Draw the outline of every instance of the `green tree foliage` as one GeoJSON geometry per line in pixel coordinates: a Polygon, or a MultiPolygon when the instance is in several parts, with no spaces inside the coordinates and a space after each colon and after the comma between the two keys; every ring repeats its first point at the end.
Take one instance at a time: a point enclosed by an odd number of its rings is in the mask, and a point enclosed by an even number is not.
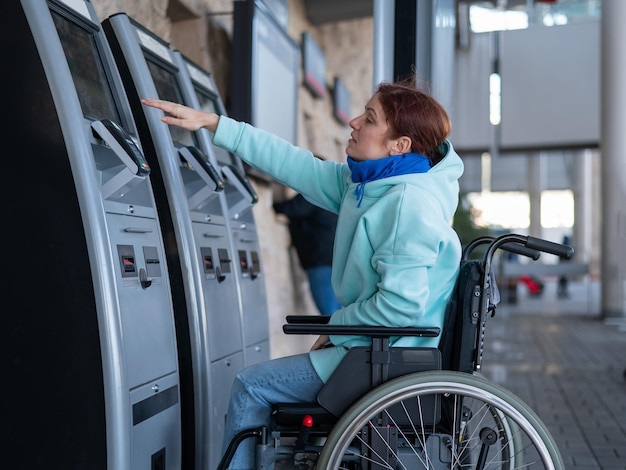
{"type": "MultiPolygon", "coordinates": [[[[476,225],[475,221],[477,214],[477,210],[470,203],[466,194],[461,194],[459,198],[459,202],[456,213],[453,218],[453,227],[459,236],[462,245],[465,246],[470,242],[475,239],[482,236],[493,236],[492,230],[486,226],[480,226],[476,225]]],[[[483,250],[477,250],[477,255],[481,255],[478,252],[483,250]]]]}

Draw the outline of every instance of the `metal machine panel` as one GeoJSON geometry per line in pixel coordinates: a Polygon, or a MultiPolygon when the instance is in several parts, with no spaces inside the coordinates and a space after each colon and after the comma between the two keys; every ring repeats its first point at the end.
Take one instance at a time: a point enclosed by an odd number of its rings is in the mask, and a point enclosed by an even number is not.
{"type": "Polygon", "coordinates": [[[187,76],[183,74],[174,52],[168,43],[123,13],[117,13],[102,22],[127,89],[134,96],[131,100],[140,135],[152,144],[146,151],[146,157],[160,178],[156,193],[158,211],[161,217],[171,219],[175,227],[176,247],[167,247],[178,254],[185,274],[184,289],[188,309],[185,330],[178,328],[179,345],[182,337],[187,344],[183,355],[179,346],[179,356],[186,367],[181,386],[185,403],[192,412],[183,416],[183,428],[195,437],[184,441],[183,459],[194,460],[185,464],[200,469],[209,469],[209,459],[219,459],[221,455],[221,437],[212,433],[211,410],[215,410],[215,391],[223,387],[223,376],[214,376],[210,365],[238,352],[243,358],[243,339],[241,319],[241,304],[237,271],[234,266],[233,245],[227,223],[225,192],[229,186],[222,171],[201,141],[200,134],[165,125],[161,120],[162,112],[142,105],[139,98],[152,97],[192,105],[185,93],[187,76]]]}
{"type": "Polygon", "coordinates": [[[246,347],[246,357],[247,365],[255,364],[256,363],[266,361],[270,355],[270,341],[263,341],[254,345],[246,347]]]}
{"type": "MultiPolygon", "coordinates": [[[[221,449],[223,442],[224,430],[227,410],[231,393],[232,384],[238,371],[244,367],[244,363],[243,354],[241,352],[217,361],[213,362],[210,369],[212,377],[219,377],[220,379],[212,384],[211,391],[214,398],[211,411],[210,432],[212,447],[217,449],[221,449]]],[[[209,456],[209,468],[216,469],[221,458],[221,452],[211,452],[209,456]]]]}
{"type": "MultiPolygon", "coordinates": [[[[265,340],[269,340],[269,315],[267,309],[267,297],[261,261],[261,252],[252,208],[258,201],[258,197],[244,170],[243,161],[224,149],[212,145],[210,132],[203,130],[198,135],[201,146],[205,152],[214,158],[215,165],[221,169],[225,182],[224,199],[227,222],[232,231],[233,255],[236,259],[242,309],[242,324],[244,339],[245,365],[263,358],[259,351],[248,358],[249,346],[265,340]]],[[[178,52],[174,53],[182,70],[187,72],[189,79],[183,83],[189,87],[182,90],[189,95],[189,99],[193,106],[208,112],[214,112],[221,115],[227,114],[211,74],[201,68],[178,52]]],[[[269,351],[264,351],[267,355],[263,359],[270,359],[269,351]]]]}
{"type": "Polygon", "coordinates": [[[212,362],[234,353],[242,350],[241,324],[239,314],[239,302],[237,294],[235,263],[230,249],[229,234],[225,226],[194,222],[193,227],[199,250],[197,254],[201,259],[204,269],[202,282],[206,305],[210,312],[210,316],[207,320],[210,356],[212,362]]]}
{"type": "Polygon", "coordinates": [[[119,291],[124,350],[126,361],[126,371],[129,388],[134,388],[156,378],[171,374],[177,370],[177,358],[175,330],[170,309],[164,309],[170,302],[163,250],[159,236],[160,232],[156,220],[116,214],[107,214],[107,219],[110,229],[111,242],[117,252],[117,267],[120,276],[119,291]]]}
{"type": "Polygon", "coordinates": [[[172,468],[181,461],[180,448],[175,445],[181,433],[180,422],[180,411],[178,383],[178,375],[169,375],[147,384],[131,392],[132,419],[133,423],[132,437],[134,444],[133,461],[136,468],[154,469],[165,468],[172,468]]]}
{"type": "Polygon", "coordinates": [[[6,303],[20,306],[18,314],[8,316],[3,330],[9,333],[3,342],[11,353],[6,374],[15,386],[10,399],[15,408],[3,417],[13,439],[7,443],[2,463],[9,468],[36,468],[45,462],[47,468],[82,468],[128,470],[156,468],[181,469],[181,446],[178,368],[170,271],[163,256],[163,236],[157,215],[149,165],[145,161],[122,81],[91,3],[85,0],[25,0],[6,4],[0,19],[1,29],[12,33],[6,67],[3,71],[2,100],[14,110],[10,124],[2,129],[2,141],[24,142],[28,150],[7,161],[4,174],[15,179],[11,196],[3,198],[3,212],[14,225],[5,242],[21,249],[7,254],[14,282],[7,290],[6,303]],[[156,443],[147,435],[142,441],[134,438],[131,399],[134,387],[166,376],[170,392],[151,391],[155,401],[169,400],[167,408],[152,409],[152,435],[168,436],[165,451],[168,456],[160,467],[141,465],[152,454],[156,443]],[[125,227],[148,229],[137,242],[135,233],[117,230],[112,219],[126,218],[125,227]],[[133,261],[140,272],[134,279],[120,262],[118,244],[127,261],[133,261]],[[124,289],[136,290],[136,296],[124,296],[124,289]],[[25,282],[36,272],[37,283],[25,282]]]}
{"type": "Polygon", "coordinates": [[[260,262],[260,248],[255,225],[249,222],[241,222],[233,232],[238,268],[241,277],[242,293],[242,301],[244,344],[249,346],[268,339],[269,321],[266,309],[267,300],[263,274],[260,262]]]}
{"type": "MultiPolygon", "coordinates": [[[[249,336],[262,338],[269,341],[268,315],[264,280],[263,276],[256,276],[256,281],[251,291],[249,281],[239,267],[238,245],[235,241],[232,222],[242,220],[254,222],[252,208],[258,201],[258,196],[245,175],[242,161],[230,153],[212,144],[210,131],[202,129],[195,134],[200,148],[210,159],[214,166],[220,170],[225,183],[224,190],[220,193],[226,236],[229,246],[218,249],[218,259],[228,259],[232,277],[236,280],[239,306],[238,319],[240,342],[236,343],[244,350],[239,363],[232,363],[226,371],[219,368],[224,359],[218,359],[224,351],[230,350],[224,337],[216,338],[229,322],[234,322],[232,308],[216,311],[211,323],[211,357],[213,361],[211,372],[212,379],[217,381],[213,390],[214,401],[212,405],[212,414],[219,417],[211,423],[212,445],[209,450],[210,468],[215,468],[221,455],[221,444],[223,433],[223,415],[226,411],[230,386],[227,393],[220,385],[227,371],[233,373],[241,367],[270,358],[269,347],[249,351],[249,336]],[[246,323],[247,314],[246,310],[251,304],[261,321],[255,325],[246,323]],[[214,355],[214,348],[218,348],[218,356],[214,355]]],[[[209,112],[215,112],[222,115],[226,114],[224,107],[211,74],[201,68],[178,52],[174,50],[174,56],[179,67],[183,97],[189,106],[209,112]]],[[[254,223],[249,230],[255,230],[254,223]]],[[[251,272],[247,269],[246,276],[251,272]]],[[[253,237],[258,238],[254,232],[253,237]]]]}

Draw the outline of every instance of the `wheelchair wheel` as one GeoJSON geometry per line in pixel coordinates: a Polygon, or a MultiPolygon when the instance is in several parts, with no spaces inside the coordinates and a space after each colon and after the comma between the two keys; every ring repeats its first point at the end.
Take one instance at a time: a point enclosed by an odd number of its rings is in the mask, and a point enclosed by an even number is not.
{"type": "Polygon", "coordinates": [[[390,381],[372,390],[351,407],[339,420],[328,437],[318,460],[317,469],[351,469],[358,470],[381,469],[507,469],[547,469],[562,470],[564,466],[556,445],[545,425],[527,405],[512,393],[480,376],[448,371],[430,371],[407,375],[390,381]]]}

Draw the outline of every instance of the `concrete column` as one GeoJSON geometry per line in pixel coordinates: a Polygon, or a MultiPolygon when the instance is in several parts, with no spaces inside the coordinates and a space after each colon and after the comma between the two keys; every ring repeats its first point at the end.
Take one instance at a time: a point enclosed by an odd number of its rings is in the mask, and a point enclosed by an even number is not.
{"type": "Polygon", "coordinates": [[[374,11],[373,15],[374,25],[374,45],[373,58],[374,62],[373,73],[373,90],[375,90],[378,84],[382,82],[389,82],[393,81],[394,44],[394,34],[395,2],[386,0],[374,0],[374,11]]]}
{"type": "Polygon", "coordinates": [[[601,35],[601,132],[602,168],[601,172],[602,222],[601,243],[602,255],[601,260],[602,298],[601,313],[604,318],[626,316],[626,135],[626,55],[626,27],[626,2],[622,0],[606,0],[602,2],[601,35]]]}
{"type": "Polygon", "coordinates": [[[527,157],[528,171],[528,189],[530,208],[530,221],[528,233],[531,236],[542,238],[541,209],[541,197],[544,187],[545,171],[543,162],[544,156],[540,151],[536,153],[529,153],[527,157]]]}
{"type": "Polygon", "coordinates": [[[582,263],[590,261],[590,253],[592,245],[592,183],[593,175],[592,158],[593,152],[589,149],[584,149],[574,154],[572,186],[574,201],[574,222],[572,238],[575,249],[575,260],[582,263]]]}

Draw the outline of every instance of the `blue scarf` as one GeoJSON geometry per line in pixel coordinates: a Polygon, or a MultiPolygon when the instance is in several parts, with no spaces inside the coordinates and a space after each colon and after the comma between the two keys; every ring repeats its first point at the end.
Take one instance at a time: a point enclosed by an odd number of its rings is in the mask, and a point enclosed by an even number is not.
{"type": "Polygon", "coordinates": [[[405,153],[407,154],[396,155],[374,160],[357,161],[348,156],[347,161],[349,167],[352,173],[352,181],[358,184],[355,191],[358,203],[357,207],[360,207],[364,194],[364,188],[366,183],[388,177],[416,173],[426,173],[431,167],[431,163],[427,156],[415,153],[405,153]]]}

